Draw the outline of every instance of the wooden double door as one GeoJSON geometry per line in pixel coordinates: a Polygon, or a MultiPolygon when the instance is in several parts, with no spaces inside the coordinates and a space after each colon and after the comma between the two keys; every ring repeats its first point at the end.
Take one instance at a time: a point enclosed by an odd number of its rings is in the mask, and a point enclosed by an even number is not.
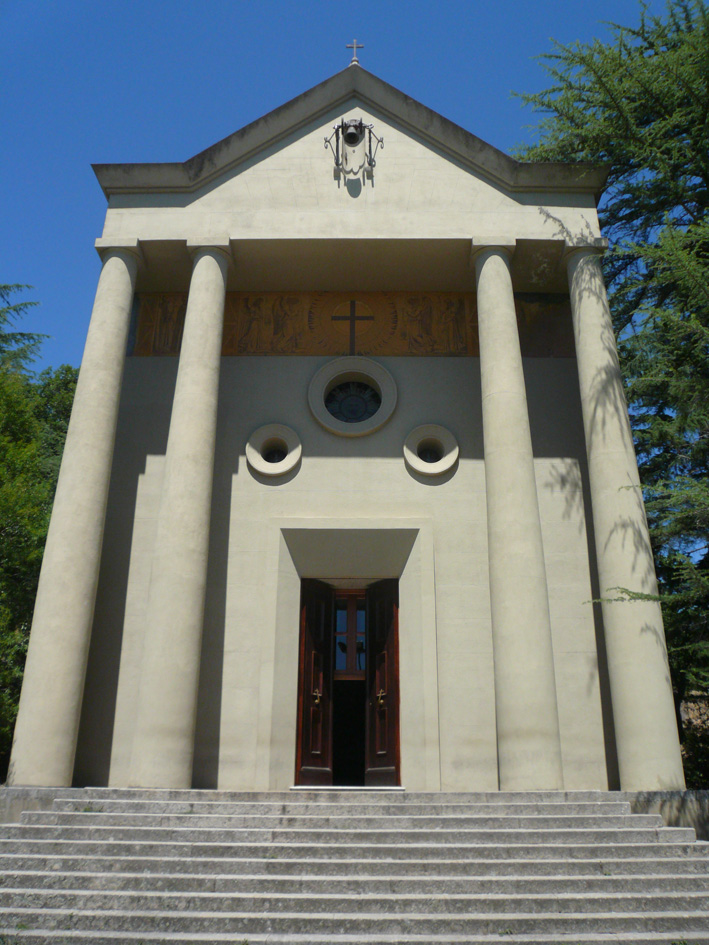
{"type": "Polygon", "coordinates": [[[333,785],[391,786],[400,784],[398,617],[398,580],[379,581],[366,589],[343,590],[315,580],[302,580],[301,594],[296,783],[300,785],[326,786],[333,785]]]}

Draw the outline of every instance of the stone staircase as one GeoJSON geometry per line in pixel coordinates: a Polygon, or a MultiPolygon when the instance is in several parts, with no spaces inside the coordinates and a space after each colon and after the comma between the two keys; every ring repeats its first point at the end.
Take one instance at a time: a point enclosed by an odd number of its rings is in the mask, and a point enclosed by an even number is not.
{"type": "Polygon", "coordinates": [[[512,794],[426,794],[380,791],[295,791],[287,793],[240,794],[211,791],[147,791],[88,789],[58,792],[51,809],[23,813],[21,822],[0,827],[0,945],[71,943],[147,945],[151,943],[350,945],[452,945],[456,943],[625,943],[629,945],[709,943],[709,843],[697,842],[692,829],[663,827],[658,815],[631,815],[628,803],[599,792],[512,794]]]}

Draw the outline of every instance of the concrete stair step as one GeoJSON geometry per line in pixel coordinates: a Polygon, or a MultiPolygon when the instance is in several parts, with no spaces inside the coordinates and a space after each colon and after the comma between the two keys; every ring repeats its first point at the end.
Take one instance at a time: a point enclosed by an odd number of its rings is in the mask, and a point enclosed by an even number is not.
{"type": "MultiPolygon", "coordinates": [[[[75,840],[209,843],[219,839],[223,843],[310,843],[314,846],[329,844],[366,844],[376,846],[391,844],[461,843],[476,844],[533,844],[537,843],[554,844],[672,843],[693,842],[696,834],[692,828],[643,827],[581,828],[453,828],[428,829],[424,828],[381,829],[292,828],[281,827],[263,828],[192,827],[150,825],[142,827],[94,824],[85,826],[62,826],[61,833],[66,840],[75,840]]],[[[43,840],[57,835],[56,825],[9,825],[3,832],[8,840],[43,840]]]]}
{"type": "MultiPolygon", "coordinates": [[[[628,933],[620,931],[608,936],[601,933],[580,934],[518,933],[511,939],[507,933],[489,935],[483,934],[472,935],[428,934],[424,936],[408,934],[381,935],[374,933],[365,936],[336,933],[325,935],[313,934],[301,935],[264,933],[250,933],[248,938],[237,939],[232,933],[184,933],[142,932],[138,944],[133,934],[116,931],[44,930],[38,934],[30,931],[18,931],[9,934],[7,941],[19,945],[75,945],[80,942],[95,945],[113,945],[117,943],[135,945],[149,945],[153,943],[177,943],[184,945],[257,945],[264,942],[270,945],[502,945],[616,945],[670,945],[673,933],[661,932],[628,933]]],[[[704,945],[709,942],[709,931],[694,931],[691,945],[704,945]]]]}
{"type": "Polygon", "coordinates": [[[330,816],[280,814],[260,815],[192,812],[178,813],[134,812],[34,811],[22,813],[21,824],[32,826],[81,826],[85,825],[139,827],[147,826],[228,829],[246,828],[271,830],[278,828],[310,830],[314,829],[361,830],[460,830],[499,829],[511,830],[574,829],[636,829],[642,827],[663,827],[662,818],[657,814],[570,815],[566,814],[531,816],[508,815],[500,816],[478,815],[472,816],[454,815],[379,816],[375,815],[349,816],[344,815],[330,816]]]}
{"type": "Polygon", "coordinates": [[[213,857],[230,856],[270,858],[363,859],[427,859],[431,861],[442,859],[566,858],[570,859],[632,857],[655,859],[664,856],[678,856],[692,853],[693,844],[686,837],[685,842],[657,842],[654,836],[646,842],[601,842],[597,839],[590,842],[556,840],[552,842],[505,842],[501,839],[488,842],[463,843],[417,842],[346,843],[284,842],[259,843],[239,842],[201,842],[194,840],[121,840],[105,836],[101,839],[60,839],[55,835],[42,838],[23,838],[0,840],[0,855],[7,853],[29,853],[89,855],[172,857],[213,857]]]}
{"type": "Polygon", "coordinates": [[[9,875],[9,879],[25,870],[55,874],[79,872],[113,873],[118,872],[136,872],[142,875],[169,870],[172,876],[191,872],[202,877],[221,875],[239,878],[246,875],[311,877],[334,876],[356,877],[395,878],[422,877],[516,877],[521,878],[563,875],[577,877],[641,877],[647,875],[667,877],[686,875],[705,877],[709,875],[709,852],[691,846],[684,856],[658,858],[648,857],[588,859],[533,858],[433,860],[354,859],[340,858],[235,858],[227,856],[217,858],[193,856],[165,857],[106,855],[81,856],[28,854],[22,853],[0,856],[0,870],[9,875]]]}
{"type": "Polygon", "coordinates": [[[396,915],[451,915],[480,916],[490,914],[527,914],[608,913],[644,912],[658,914],[673,912],[709,913],[709,898],[705,890],[688,892],[638,893],[587,892],[582,895],[563,893],[526,895],[507,893],[426,895],[417,893],[389,895],[382,893],[331,894],[279,893],[240,893],[171,891],[18,889],[4,888],[1,909],[64,910],[71,912],[106,911],[161,911],[187,914],[209,912],[218,914],[241,912],[275,915],[283,913],[299,913],[316,916],[342,913],[348,917],[373,914],[396,915]]]}
{"type": "Polygon", "coordinates": [[[375,913],[357,913],[315,914],[292,912],[265,915],[246,912],[220,912],[151,911],[139,910],[106,912],[102,910],[70,911],[62,909],[41,910],[0,907],[0,929],[16,930],[19,925],[28,930],[61,929],[133,932],[139,942],[144,932],[198,933],[231,933],[238,941],[254,933],[276,933],[292,935],[340,935],[345,927],[350,934],[480,935],[553,934],[599,933],[678,932],[685,936],[696,931],[707,932],[707,913],[669,912],[576,912],[549,914],[527,913],[490,913],[483,915],[462,915],[451,913],[390,915],[375,913]]]}
{"type": "Polygon", "coordinates": [[[597,816],[631,814],[630,803],[623,801],[606,802],[552,803],[437,803],[433,801],[426,803],[317,803],[305,802],[257,803],[208,800],[163,800],[92,798],[69,798],[59,797],[53,801],[52,810],[103,813],[197,813],[216,814],[312,816],[390,816],[394,817],[425,816],[479,816],[484,815],[505,816],[509,815],[526,816],[586,815],[597,816]]]}
{"type": "Polygon", "coordinates": [[[355,893],[365,895],[501,895],[538,894],[545,895],[595,893],[636,893],[645,895],[679,892],[700,892],[706,895],[708,889],[707,874],[673,874],[570,876],[566,875],[478,877],[449,876],[331,875],[312,876],[294,875],[249,875],[189,873],[101,872],[97,869],[83,872],[78,869],[46,871],[27,869],[0,875],[0,886],[12,890],[123,890],[145,892],[158,891],[179,892],[266,893],[296,895],[347,895],[355,893]]]}
{"type": "Polygon", "coordinates": [[[551,803],[562,804],[582,802],[615,803],[622,799],[610,792],[594,791],[462,792],[411,792],[398,788],[369,789],[365,788],[336,789],[328,788],[310,788],[285,791],[246,792],[205,789],[159,789],[94,787],[74,789],[57,789],[57,799],[135,799],[150,802],[172,800],[262,803],[274,804],[303,802],[325,804],[337,803],[398,804],[492,804],[501,805],[521,803],[551,803]]]}

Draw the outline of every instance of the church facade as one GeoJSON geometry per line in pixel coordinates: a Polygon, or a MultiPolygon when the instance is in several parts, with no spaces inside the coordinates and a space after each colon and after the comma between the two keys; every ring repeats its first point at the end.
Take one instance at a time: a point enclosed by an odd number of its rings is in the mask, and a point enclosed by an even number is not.
{"type": "Polygon", "coordinates": [[[678,789],[684,786],[660,608],[653,599],[625,602],[620,587],[652,596],[657,586],[600,262],[604,246],[595,209],[606,172],[586,165],[521,165],[355,65],[182,164],[95,166],[109,206],[98,248],[103,263],[72,415],[41,576],[10,770],[13,785],[98,785],[268,791],[300,786],[361,785],[432,791],[678,789]]]}

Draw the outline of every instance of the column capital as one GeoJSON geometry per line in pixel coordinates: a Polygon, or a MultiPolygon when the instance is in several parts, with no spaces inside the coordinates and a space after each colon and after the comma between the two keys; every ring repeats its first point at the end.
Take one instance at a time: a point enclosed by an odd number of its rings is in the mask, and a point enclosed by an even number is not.
{"type": "Polygon", "coordinates": [[[130,237],[102,237],[95,240],[95,247],[103,263],[108,254],[112,252],[123,253],[134,256],[141,265],[145,265],[145,260],[142,248],[138,239],[130,237]]]}
{"type": "Polygon", "coordinates": [[[579,255],[602,255],[607,251],[609,243],[608,239],[600,237],[584,240],[578,239],[565,239],[561,258],[563,264],[567,264],[572,257],[579,255]]]}
{"type": "Polygon", "coordinates": [[[223,236],[217,236],[187,239],[186,243],[186,247],[190,255],[194,261],[201,252],[208,251],[215,252],[220,254],[226,258],[230,265],[235,265],[235,260],[234,255],[229,237],[223,236]]]}
{"type": "Polygon", "coordinates": [[[474,268],[476,259],[483,253],[487,251],[496,251],[505,256],[511,260],[516,248],[516,239],[497,235],[485,238],[475,237],[471,238],[471,247],[469,263],[471,268],[474,268]]]}

